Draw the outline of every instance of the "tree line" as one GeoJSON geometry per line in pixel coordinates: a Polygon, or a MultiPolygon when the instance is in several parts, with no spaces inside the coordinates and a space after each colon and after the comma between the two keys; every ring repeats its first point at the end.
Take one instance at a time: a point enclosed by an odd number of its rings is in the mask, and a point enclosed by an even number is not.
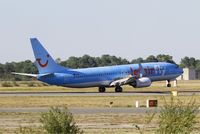
{"type": "MultiPolygon", "coordinates": [[[[182,58],[180,63],[179,64],[175,63],[172,56],[163,54],[160,54],[156,56],[152,55],[148,56],[146,59],[139,57],[141,58],[134,59],[130,61],[124,58],[108,55],[103,55],[100,57],[94,57],[87,55],[85,55],[81,57],[77,57],[73,56],[68,58],[67,60],[63,60],[63,61],[59,58],[56,59],[56,62],[61,65],[66,67],[73,68],[83,68],[92,67],[107,66],[116,65],[131,64],[149,62],[167,62],[179,65],[179,66],[184,68],[185,67],[195,69],[200,72],[200,59],[196,59],[192,57],[186,57],[182,58]]],[[[36,67],[35,67],[33,62],[29,60],[25,60],[27,61],[17,62],[8,62],[4,64],[0,64],[0,80],[14,80],[18,81],[23,80],[32,80],[33,78],[26,77],[13,75],[12,76],[11,72],[15,72],[30,73],[37,74],[38,72],[36,67]]]]}

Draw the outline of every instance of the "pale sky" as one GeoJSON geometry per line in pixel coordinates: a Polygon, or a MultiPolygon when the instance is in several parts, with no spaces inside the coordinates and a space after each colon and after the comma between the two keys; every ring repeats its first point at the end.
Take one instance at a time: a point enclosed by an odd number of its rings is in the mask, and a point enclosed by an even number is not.
{"type": "Polygon", "coordinates": [[[100,56],[104,54],[109,54],[128,59],[129,60],[141,57],[145,58],[150,55],[165,54],[173,55],[175,61],[178,62],[185,56],[200,58],[200,0],[0,0],[0,63],[15,61],[17,62],[29,59],[33,61],[34,58],[29,39],[31,37],[37,37],[54,58],[60,57],[63,61],[64,60],[71,56],[81,56],[85,54],[93,56],[100,56]]]}

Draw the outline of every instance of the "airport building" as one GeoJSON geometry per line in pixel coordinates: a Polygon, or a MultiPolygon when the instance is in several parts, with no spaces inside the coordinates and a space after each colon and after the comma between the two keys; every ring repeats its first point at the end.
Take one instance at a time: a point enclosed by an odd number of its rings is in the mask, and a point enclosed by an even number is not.
{"type": "Polygon", "coordinates": [[[182,75],[177,78],[177,80],[196,80],[198,75],[198,73],[195,69],[183,68],[183,72],[184,71],[182,75]]]}

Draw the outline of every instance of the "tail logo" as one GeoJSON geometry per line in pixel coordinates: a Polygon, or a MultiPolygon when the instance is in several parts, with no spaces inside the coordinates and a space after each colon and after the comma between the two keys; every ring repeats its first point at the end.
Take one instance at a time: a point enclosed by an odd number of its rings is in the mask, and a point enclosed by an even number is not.
{"type": "MultiPolygon", "coordinates": [[[[41,58],[38,58],[36,59],[38,63],[40,66],[41,67],[43,68],[47,66],[48,64],[48,60],[46,60],[46,61],[43,65],[41,62],[41,58]]],[[[46,57],[48,58],[49,56],[47,53],[46,57]]]]}

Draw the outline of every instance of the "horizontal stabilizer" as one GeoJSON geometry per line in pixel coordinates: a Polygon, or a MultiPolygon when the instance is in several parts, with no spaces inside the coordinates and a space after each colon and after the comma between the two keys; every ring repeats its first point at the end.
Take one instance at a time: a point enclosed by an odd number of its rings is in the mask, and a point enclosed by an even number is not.
{"type": "Polygon", "coordinates": [[[22,73],[12,72],[12,74],[21,75],[23,76],[36,77],[39,75],[37,74],[32,74],[22,73]]]}
{"type": "Polygon", "coordinates": [[[48,73],[44,74],[39,74],[38,77],[40,78],[44,78],[53,77],[54,75],[54,73],[48,73]]]}

